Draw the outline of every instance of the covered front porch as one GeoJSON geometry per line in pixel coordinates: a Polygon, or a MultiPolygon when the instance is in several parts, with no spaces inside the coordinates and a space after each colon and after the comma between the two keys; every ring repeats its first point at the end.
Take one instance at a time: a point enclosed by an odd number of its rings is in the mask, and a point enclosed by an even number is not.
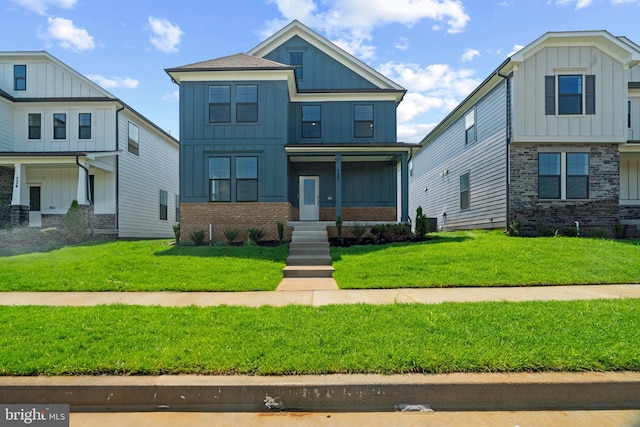
{"type": "Polygon", "coordinates": [[[379,223],[380,222],[409,222],[408,207],[408,161],[411,145],[398,143],[391,144],[365,144],[355,145],[349,144],[317,145],[301,144],[285,146],[288,159],[288,198],[294,210],[292,221],[320,221],[334,224],[337,218],[347,221],[379,223]]]}
{"type": "Polygon", "coordinates": [[[11,188],[2,188],[2,200],[5,200],[3,208],[5,223],[10,223],[12,227],[38,227],[45,228],[62,226],[63,218],[74,199],[87,213],[91,228],[111,230],[117,229],[116,208],[116,162],[117,153],[75,153],[3,153],[0,159],[4,181],[11,180],[11,188]]]}

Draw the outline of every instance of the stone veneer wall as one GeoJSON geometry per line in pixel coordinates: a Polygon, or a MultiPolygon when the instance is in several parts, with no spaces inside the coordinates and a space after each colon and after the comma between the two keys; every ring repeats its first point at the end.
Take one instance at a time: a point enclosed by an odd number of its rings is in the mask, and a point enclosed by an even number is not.
{"type": "Polygon", "coordinates": [[[517,220],[521,222],[523,235],[536,236],[540,228],[547,227],[557,229],[574,226],[574,221],[579,221],[581,234],[588,234],[590,229],[603,228],[611,235],[613,232],[613,224],[619,220],[619,194],[620,190],[619,173],[619,153],[617,144],[602,144],[568,145],[550,144],[528,145],[512,144],[510,148],[510,204],[509,221],[517,220]],[[538,152],[552,152],[548,148],[559,149],[569,152],[590,152],[589,179],[589,199],[578,199],[558,200],[538,199],[538,152]]]}
{"type": "MultiPolygon", "coordinates": [[[[262,228],[266,232],[262,240],[278,240],[277,222],[285,224],[292,219],[293,209],[289,202],[253,202],[233,203],[217,202],[215,203],[184,203],[180,205],[180,217],[181,239],[189,240],[189,235],[194,231],[205,230],[205,242],[209,242],[209,224],[212,224],[212,242],[227,241],[223,233],[226,228],[232,229],[237,228],[239,232],[238,241],[242,242],[246,241],[246,233],[249,228],[262,228]]],[[[290,238],[292,229],[285,227],[285,237],[290,238]]]]}
{"type": "Polygon", "coordinates": [[[12,197],[13,175],[13,169],[5,167],[0,167],[0,227],[4,228],[6,223],[10,221],[11,216],[10,213],[11,209],[10,209],[12,197]]]}

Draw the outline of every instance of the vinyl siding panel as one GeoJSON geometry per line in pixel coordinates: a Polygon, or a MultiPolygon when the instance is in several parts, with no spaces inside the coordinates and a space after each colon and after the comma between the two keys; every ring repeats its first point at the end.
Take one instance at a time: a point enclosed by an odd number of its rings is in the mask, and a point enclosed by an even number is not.
{"type": "Polygon", "coordinates": [[[546,47],[525,60],[514,72],[514,140],[532,142],[623,142],[628,136],[620,132],[627,114],[621,109],[627,94],[627,78],[622,64],[596,47],[546,47]],[[556,115],[545,115],[545,76],[551,75],[555,76],[563,74],[595,75],[595,114],[559,115],[556,107],[556,115]]]}
{"type": "Polygon", "coordinates": [[[13,103],[10,101],[0,97],[0,151],[14,151],[14,120],[13,103]]]}
{"type": "Polygon", "coordinates": [[[119,206],[119,237],[173,237],[172,227],[175,220],[175,194],[178,194],[178,147],[137,117],[125,110],[119,115],[119,140],[122,153],[119,157],[119,180],[118,184],[119,206]],[[133,123],[139,127],[139,157],[127,151],[129,121],[133,123]],[[159,205],[160,189],[168,192],[168,220],[159,220],[159,205]]]}
{"type": "Polygon", "coordinates": [[[640,153],[622,153],[620,159],[620,196],[621,204],[630,203],[640,204],[640,153]]]}
{"type": "Polygon", "coordinates": [[[631,97],[630,95],[629,100],[631,103],[631,127],[627,128],[628,134],[627,139],[636,141],[640,140],[640,97],[631,97]]]}
{"type": "Polygon", "coordinates": [[[414,175],[409,177],[409,214],[414,219],[417,207],[421,205],[426,216],[438,218],[438,225],[446,229],[480,228],[501,227],[506,225],[506,84],[502,82],[475,105],[477,140],[469,145],[465,145],[465,114],[415,155],[412,161],[414,175]],[[469,173],[470,183],[470,208],[463,211],[460,207],[460,176],[469,173]]]}

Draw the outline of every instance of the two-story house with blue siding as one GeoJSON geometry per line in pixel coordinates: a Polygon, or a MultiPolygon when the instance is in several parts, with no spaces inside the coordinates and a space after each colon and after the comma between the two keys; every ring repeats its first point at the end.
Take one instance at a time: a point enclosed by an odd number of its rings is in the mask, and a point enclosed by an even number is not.
{"type": "Polygon", "coordinates": [[[408,221],[408,160],[410,145],[396,142],[396,108],[406,92],[403,88],[297,21],[292,22],[248,52],[165,70],[180,87],[180,180],[181,230],[186,237],[193,231],[211,229],[213,241],[224,240],[223,230],[237,228],[243,236],[249,228],[263,228],[267,239],[277,238],[277,224],[292,221],[334,221],[339,217],[346,221],[408,221]]]}
{"type": "Polygon", "coordinates": [[[0,52],[0,226],[45,228],[62,226],[64,216],[75,199],[87,215],[89,225],[93,232],[121,237],[173,237],[173,225],[178,219],[178,141],[125,103],[47,52],[0,52]]]}
{"type": "Polygon", "coordinates": [[[582,234],[612,234],[617,223],[624,227],[627,235],[634,235],[640,223],[640,64],[640,46],[623,37],[616,37],[605,31],[579,31],[575,32],[549,32],[509,57],[457,107],[422,140],[410,163],[410,210],[421,206],[427,216],[437,218],[439,229],[502,228],[519,221],[524,235],[538,235],[541,231],[578,227],[582,234]]]}

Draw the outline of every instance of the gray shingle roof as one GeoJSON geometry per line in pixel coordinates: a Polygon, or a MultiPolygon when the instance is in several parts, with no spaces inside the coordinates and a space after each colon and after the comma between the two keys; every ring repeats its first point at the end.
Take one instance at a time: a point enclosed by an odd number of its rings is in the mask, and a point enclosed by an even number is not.
{"type": "Polygon", "coordinates": [[[236,69],[290,69],[291,66],[283,64],[277,62],[243,53],[239,53],[232,55],[223,57],[199,62],[178,67],[168,70],[169,71],[225,70],[236,69]]]}

